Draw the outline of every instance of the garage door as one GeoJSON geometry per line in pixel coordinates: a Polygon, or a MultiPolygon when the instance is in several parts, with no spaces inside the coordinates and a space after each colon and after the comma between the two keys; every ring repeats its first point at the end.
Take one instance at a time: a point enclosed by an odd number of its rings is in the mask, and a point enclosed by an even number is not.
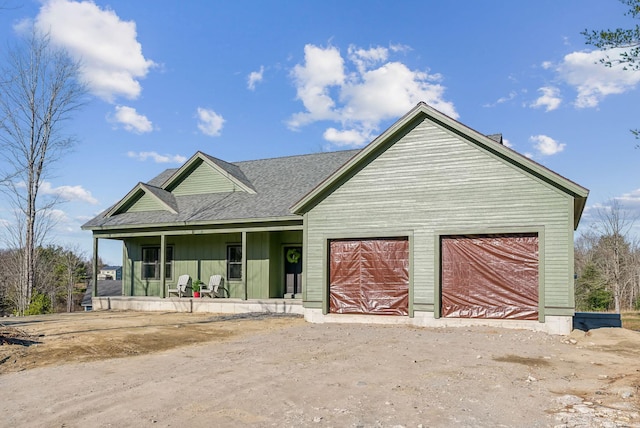
{"type": "Polygon", "coordinates": [[[538,238],[536,234],[516,235],[449,236],[441,238],[442,271],[442,297],[441,302],[442,316],[461,318],[490,318],[534,320],[538,319],[538,238]]]}
{"type": "Polygon", "coordinates": [[[337,313],[397,315],[408,315],[409,263],[409,248],[407,238],[393,239],[383,239],[349,240],[332,240],[329,245],[330,269],[330,312],[337,313]]]}

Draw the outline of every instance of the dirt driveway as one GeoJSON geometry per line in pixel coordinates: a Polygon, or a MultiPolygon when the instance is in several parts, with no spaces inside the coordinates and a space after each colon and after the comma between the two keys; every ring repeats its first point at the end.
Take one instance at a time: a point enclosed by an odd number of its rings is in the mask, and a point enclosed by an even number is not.
{"type": "Polygon", "coordinates": [[[624,427],[640,427],[640,333],[622,329],[599,329],[587,334],[577,331],[569,337],[549,336],[543,333],[485,328],[428,329],[399,326],[309,324],[299,318],[280,316],[230,316],[120,312],[98,312],[1,319],[0,337],[14,344],[0,345],[0,427],[121,427],[125,426],[192,427],[281,426],[344,427],[624,427]]]}

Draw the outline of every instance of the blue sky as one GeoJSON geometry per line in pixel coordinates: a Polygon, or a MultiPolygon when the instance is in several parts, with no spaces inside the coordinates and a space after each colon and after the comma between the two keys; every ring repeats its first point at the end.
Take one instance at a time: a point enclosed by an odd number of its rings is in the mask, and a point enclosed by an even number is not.
{"type": "MultiPolygon", "coordinates": [[[[43,184],[43,191],[67,201],[56,208],[57,223],[50,236],[56,244],[78,245],[90,257],[91,233],[79,230],[82,224],[123,197],[140,181],[147,181],[165,169],[177,167],[198,150],[230,162],[364,146],[421,100],[484,134],[501,133],[509,146],[592,191],[579,231],[589,227],[596,209],[616,197],[631,214],[640,212],[640,151],[629,129],[640,127],[638,108],[640,72],[626,72],[594,64],[601,54],[583,43],[582,30],[634,26],[618,0],[446,1],[199,1],[139,0],[133,1],[5,0],[0,15],[0,57],[30,24],[49,31],[53,43],[63,46],[84,64],[82,77],[90,89],[91,101],[67,127],[79,140],[73,151],[64,157],[43,184]]],[[[110,264],[121,264],[119,246],[101,241],[101,257],[110,264]]],[[[0,223],[9,224],[14,219],[4,203],[0,205],[0,223]]]]}

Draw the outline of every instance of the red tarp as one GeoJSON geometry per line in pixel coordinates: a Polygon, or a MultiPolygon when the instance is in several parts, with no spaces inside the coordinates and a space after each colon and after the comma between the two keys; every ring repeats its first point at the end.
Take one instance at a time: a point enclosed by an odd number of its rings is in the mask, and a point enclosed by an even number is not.
{"type": "Polygon", "coordinates": [[[337,313],[379,314],[388,315],[408,315],[409,257],[408,239],[398,239],[339,240],[330,242],[330,312],[337,313]]]}
{"type": "Polygon", "coordinates": [[[538,320],[538,236],[526,235],[449,236],[441,239],[442,254],[442,313],[443,317],[468,318],[487,318],[533,320],[538,320]]]}

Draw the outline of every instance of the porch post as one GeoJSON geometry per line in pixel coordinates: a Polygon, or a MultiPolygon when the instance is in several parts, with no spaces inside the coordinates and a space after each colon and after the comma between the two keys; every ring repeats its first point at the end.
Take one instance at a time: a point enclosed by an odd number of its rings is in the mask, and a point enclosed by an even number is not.
{"type": "Polygon", "coordinates": [[[242,231],[241,236],[242,268],[241,266],[242,271],[241,274],[243,289],[243,300],[248,300],[247,270],[247,235],[246,231],[242,231]]]}
{"type": "Polygon", "coordinates": [[[97,282],[98,272],[98,239],[94,234],[93,239],[93,254],[92,275],[93,289],[92,294],[93,298],[98,296],[98,286],[97,282]]]}
{"type": "Polygon", "coordinates": [[[164,234],[160,234],[160,273],[161,295],[164,299],[166,296],[166,271],[165,273],[166,267],[166,238],[164,234]]]}

